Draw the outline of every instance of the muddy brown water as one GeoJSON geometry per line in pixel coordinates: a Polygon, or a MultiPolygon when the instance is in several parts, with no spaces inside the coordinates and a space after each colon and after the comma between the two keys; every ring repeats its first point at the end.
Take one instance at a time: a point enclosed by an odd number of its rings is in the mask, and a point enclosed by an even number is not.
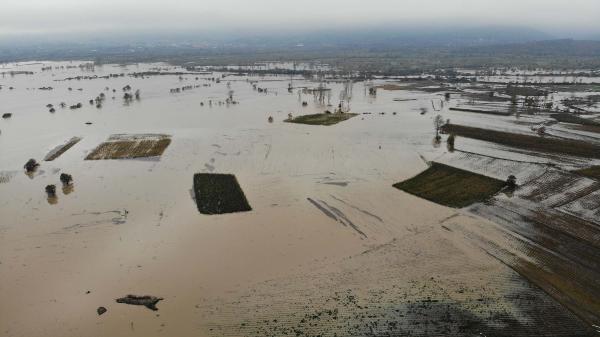
{"type": "MultiPolygon", "coordinates": [[[[7,336],[161,336],[188,335],[203,336],[276,335],[282,330],[293,334],[382,335],[389,333],[424,335],[445,332],[457,335],[496,333],[506,326],[522,335],[539,326],[548,336],[587,335],[587,327],[547,295],[443,222],[450,218],[461,226],[493,224],[460,211],[439,206],[393,189],[392,184],[415,175],[427,167],[423,158],[430,160],[446,153],[445,147],[432,147],[434,112],[419,113],[440,95],[433,93],[379,91],[376,97],[370,97],[365,83],[355,83],[352,89],[351,110],[361,115],[332,127],[282,123],[288,115],[318,113],[327,110],[310,96],[287,91],[289,77],[255,77],[269,94],[255,92],[246,77],[227,77],[218,84],[204,79],[208,75],[171,76],[54,81],[72,76],[136,72],[167,66],[160,64],[96,67],[93,73],[71,68],[41,72],[41,66],[69,63],[3,64],[2,70],[32,70],[35,74],[0,77],[1,112],[13,112],[13,117],[0,123],[0,209],[0,334],[7,336]],[[203,172],[235,174],[254,211],[245,213],[210,216],[199,214],[192,198],[193,174],[203,172]],[[86,155],[113,134],[150,134],[170,134],[172,142],[160,158],[84,161],[86,155]],[[40,160],[51,150],[73,136],[83,139],[53,162],[44,162],[33,175],[25,175],[20,168],[30,157],[40,160]],[[163,297],[156,312],[113,302],[127,293],[163,297]],[[73,187],[49,203],[43,186],[58,184],[61,171],[73,175],[73,187]],[[141,100],[123,104],[121,88],[128,84],[141,91],[141,100]],[[86,103],[103,91],[108,97],[100,109],[86,103]],[[60,109],[59,103],[83,103],[82,109],[60,109]],[[177,94],[168,93],[170,88],[201,85],[177,94]],[[231,89],[238,104],[223,104],[231,89]],[[95,310],[101,305],[109,310],[100,317],[95,310]],[[45,106],[50,102],[57,108],[53,114],[45,106]],[[335,216],[329,217],[315,203],[335,216]],[[35,90],[50,85],[54,90],[35,90]],[[393,102],[397,98],[416,101],[393,102]]],[[[484,125],[499,125],[527,130],[506,117],[453,114],[444,109],[444,117],[484,125]]],[[[342,84],[330,84],[334,107],[344,89],[342,84]]],[[[294,87],[317,86],[312,82],[295,78],[294,87]]]]}

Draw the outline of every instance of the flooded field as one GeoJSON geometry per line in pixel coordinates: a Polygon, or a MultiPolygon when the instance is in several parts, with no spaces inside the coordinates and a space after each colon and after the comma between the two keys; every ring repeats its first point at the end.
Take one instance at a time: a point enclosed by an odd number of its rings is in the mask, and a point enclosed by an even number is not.
{"type": "MultiPolygon", "coordinates": [[[[543,82],[535,89],[549,92],[537,96],[517,94],[499,79],[492,76],[486,83],[463,82],[452,78],[382,78],[368,79],[252,74],[254,68],[188,69],[163,64],[95,65],[85,62],[0,64],[0,114],[10,114],[0,120],[0,314],[0,333],[4,336],[456,336],[593,336],[600,331],[600,210],[598,177],[577,173],[600,165],[599,155],[584,155],[600,147],[600,133],[588,128],[600,121],[600,80],[592,74],[573,84],[543,82]],[[514,175],[516,189],[501,191],[488,200],[460,208],[447,208],[392,187],[428,169],[434,162],[502,181],[514,175]],[[451,145],[442,128],[433,128],[436,115],[456,130],[467,127],[547,139],[548,146],[587,144],[585,149],[552,151],[494,139],[457,134],[451,145]],[[238,197],[217,202],[210,195],[233,189],[238,197]],[[590,122],[580,123],[552,116],[562,112],[590,122]],[[216,174],[229,176],[208,189],[205,185],[216,174]],[[319,116],[318,123],[303,124],[307,115],[319,116]],[[40,164],[26,171],[23,167],[31,158],[40,164]],[[63,182],[61,174],[69,174],[73,181],[63,182]],[[46,188],[58,185],[53,196],[46,188]]],[[[328,71],[327,65],[297,67],[304,70],[328,71]]],[[[276,69],[262,63],[256,69],[276,69]]],[[[549,74],[530,74],[547,79],[549,74]]]]}

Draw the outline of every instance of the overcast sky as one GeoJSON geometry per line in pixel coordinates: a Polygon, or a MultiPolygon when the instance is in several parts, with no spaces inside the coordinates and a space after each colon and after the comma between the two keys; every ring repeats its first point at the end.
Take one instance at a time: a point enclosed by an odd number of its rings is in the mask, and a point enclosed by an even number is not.
{"type": "Polygon", "coordinates": [[[295,30],[306,30],[334,26],[363,25],[380,25],[384,23],[431,25],[466,23],[472,25],[519,25],[540,29],[554,34],[567,35],[571,32],[600,32],[600,0],[297,0],[85,0],[0,0],[0,35],[31,33],[56,33],[126,31],[231,29],[251,32],[286,29],[295,30]]]}

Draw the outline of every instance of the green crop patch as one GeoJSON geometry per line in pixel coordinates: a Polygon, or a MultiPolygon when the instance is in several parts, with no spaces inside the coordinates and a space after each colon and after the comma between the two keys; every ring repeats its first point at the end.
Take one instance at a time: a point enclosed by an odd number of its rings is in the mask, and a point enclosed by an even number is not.
{"type": "Polygon", "coordinates": [[[235,176],[230,174],[220,174],[198,173],[194,175],[194,193],[198,209],[200,213],[208,215],[221,214],[250,211],[252,209],[247,200],[245,195],[238,182],[235,176]]]}
{"type": "Polygon", "coordinates": [[[320,114],[303,115],[284,120],[285,122],[302,124],[330,126],[347,120],[353,117],[357,116],[357,114],[351,113],[324,113],[320,114]]]}
{"type": "Polygon", "coordinates": [[[403,182],[398,183],[392,186],[406,192],[430,201],[443,205],[456,208],[460,208],[465,207],[477,202],[482,202],[497,193],[505,186],[505,182],[474,173],[438,163],[433,163],[431,167],[418,175],[403,182]]]}

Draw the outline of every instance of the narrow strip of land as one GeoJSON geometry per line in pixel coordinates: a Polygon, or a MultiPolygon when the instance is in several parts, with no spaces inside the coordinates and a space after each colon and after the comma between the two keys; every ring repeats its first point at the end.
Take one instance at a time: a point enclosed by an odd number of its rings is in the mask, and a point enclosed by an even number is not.
{"type": "Polygon", "coordinates": [[[520,134],[506,132],[452,124],[447,124],[442,128],[444,132],[464,137],[486,141],[513,147],[536,151],[600,159],[600,146],[582,141],[520,134]]]}

